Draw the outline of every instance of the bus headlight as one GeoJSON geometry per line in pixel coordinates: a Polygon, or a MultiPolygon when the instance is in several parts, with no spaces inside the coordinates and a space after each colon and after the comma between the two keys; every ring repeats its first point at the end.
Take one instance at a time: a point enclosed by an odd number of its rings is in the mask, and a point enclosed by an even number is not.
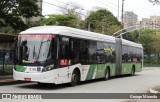
{"type": "Polygon", "coordinates": [[[42,71],[43,72],[49,71],[53,69],[54,69],[54,65],[51,65],[44,67],[42,71]]]}

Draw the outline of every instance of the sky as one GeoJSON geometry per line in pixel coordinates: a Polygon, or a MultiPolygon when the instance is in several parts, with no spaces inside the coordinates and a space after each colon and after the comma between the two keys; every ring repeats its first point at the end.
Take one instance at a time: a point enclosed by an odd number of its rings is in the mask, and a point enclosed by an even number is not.
{"type": "MultiPolygon", "coordinates": [[[[118,0],[43,0],[43,4],[42,13],[43,15],[54,14],[60,14],[60,8],[56,6],[61,6],[62,8],[64,4],[65,6],[67,2],[75,2],[82,6],[83,10],[78,11],[86,15],[88,11],[89,11],[96,7],[102,7],[110,11],[114,14],[114,16],[118,17],[118,0]]],[[[125,0],[124,3],[124,12],[127,11],[132,11],[136,14],[138,15],[138,19],[141,20],[143,18],[149,18],[149,17],[154,15],[156,16],[160,16],[160,5],[154,5],[147,0],[125,0]]],[[[120,4],[119,2],[119,21],[121,18],[122,1],[123,0],[119,0],[120,4]]]]}

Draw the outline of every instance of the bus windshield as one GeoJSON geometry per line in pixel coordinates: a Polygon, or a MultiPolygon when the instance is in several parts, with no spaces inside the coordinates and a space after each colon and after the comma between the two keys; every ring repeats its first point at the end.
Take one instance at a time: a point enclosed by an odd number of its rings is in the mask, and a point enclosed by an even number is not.
{"type": "Polygon", "coordinates": [[[21,36],[23,37],[19,37],[18,40],[17,46],[18,50],[18,60],[20,60],[24,62],[22,63],[29,62],[33,62],[38,61],[38,62],[42,61],[46,61],[46,60],[51,58],[50,46],[51,42],[51,37],[39,36],[30,37],[26,36],[21,36]]]}

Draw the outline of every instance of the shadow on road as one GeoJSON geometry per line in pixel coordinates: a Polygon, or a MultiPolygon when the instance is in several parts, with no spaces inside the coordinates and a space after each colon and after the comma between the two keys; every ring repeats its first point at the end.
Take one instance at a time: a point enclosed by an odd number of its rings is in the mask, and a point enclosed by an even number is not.
{"type": "MultiPolygon", "coordinates": [[[[31,83],[26,84],[28,85],[24,84],[17,86],[17,87],[25,89],[31,89],[46,90],[56,90],[60,89],[69,88],[70,87],[69,83],[65,84],[61,84],[57,85],[53,84],[45,84],[31,83]]],[[[96,80],[92,80],[81,82],[80,85],[74,87],[76,87],[84,85],[96,83],[104,81],[103,79],[94,79],[96,80]]],[[[113,80],[118,78],[120,80],[122,78],[131,77],[135,77],[140,75],[138,74],[137,74],[133,76],[127,75],[120,76],[112,77],[108,80],[113,80]]]]}
{"type": "Polygon", "coordinates": [[[28,89],[32,89],[45,90],[56,90],[66,88],[70,85],[66,84],[61,84],[57,85],[53,84],[43,84],[39,85],[38,83],[32,83],[30,84],[18,86],[19,88],[28,89]]]}
{"type": "Polygon", "coordinates": [[[19,81],[12,81],[8,82],[2,82],[1,81],[0,86],[6,86],[11,85],[22,84],[27,83],[29,82],[19,81]]]}

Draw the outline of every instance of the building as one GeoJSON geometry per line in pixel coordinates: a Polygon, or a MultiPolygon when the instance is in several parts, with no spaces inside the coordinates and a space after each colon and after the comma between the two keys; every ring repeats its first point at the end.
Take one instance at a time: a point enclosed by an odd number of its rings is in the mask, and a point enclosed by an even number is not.
{"type": "Polygon", "coordinates": [[[146,29],[152,29],[160,31],[160,16],[150,16],[150,18],[143,18],[141,22],[141,26],[146,29]]]}
{"type": "Polygon", "coordinates": [[[138,17],[135,13],[131,11],[132,12],[126,11],[123,15],[123,24],[124,28],[132,26],[135,26],[137,23],[138,17]]]}

